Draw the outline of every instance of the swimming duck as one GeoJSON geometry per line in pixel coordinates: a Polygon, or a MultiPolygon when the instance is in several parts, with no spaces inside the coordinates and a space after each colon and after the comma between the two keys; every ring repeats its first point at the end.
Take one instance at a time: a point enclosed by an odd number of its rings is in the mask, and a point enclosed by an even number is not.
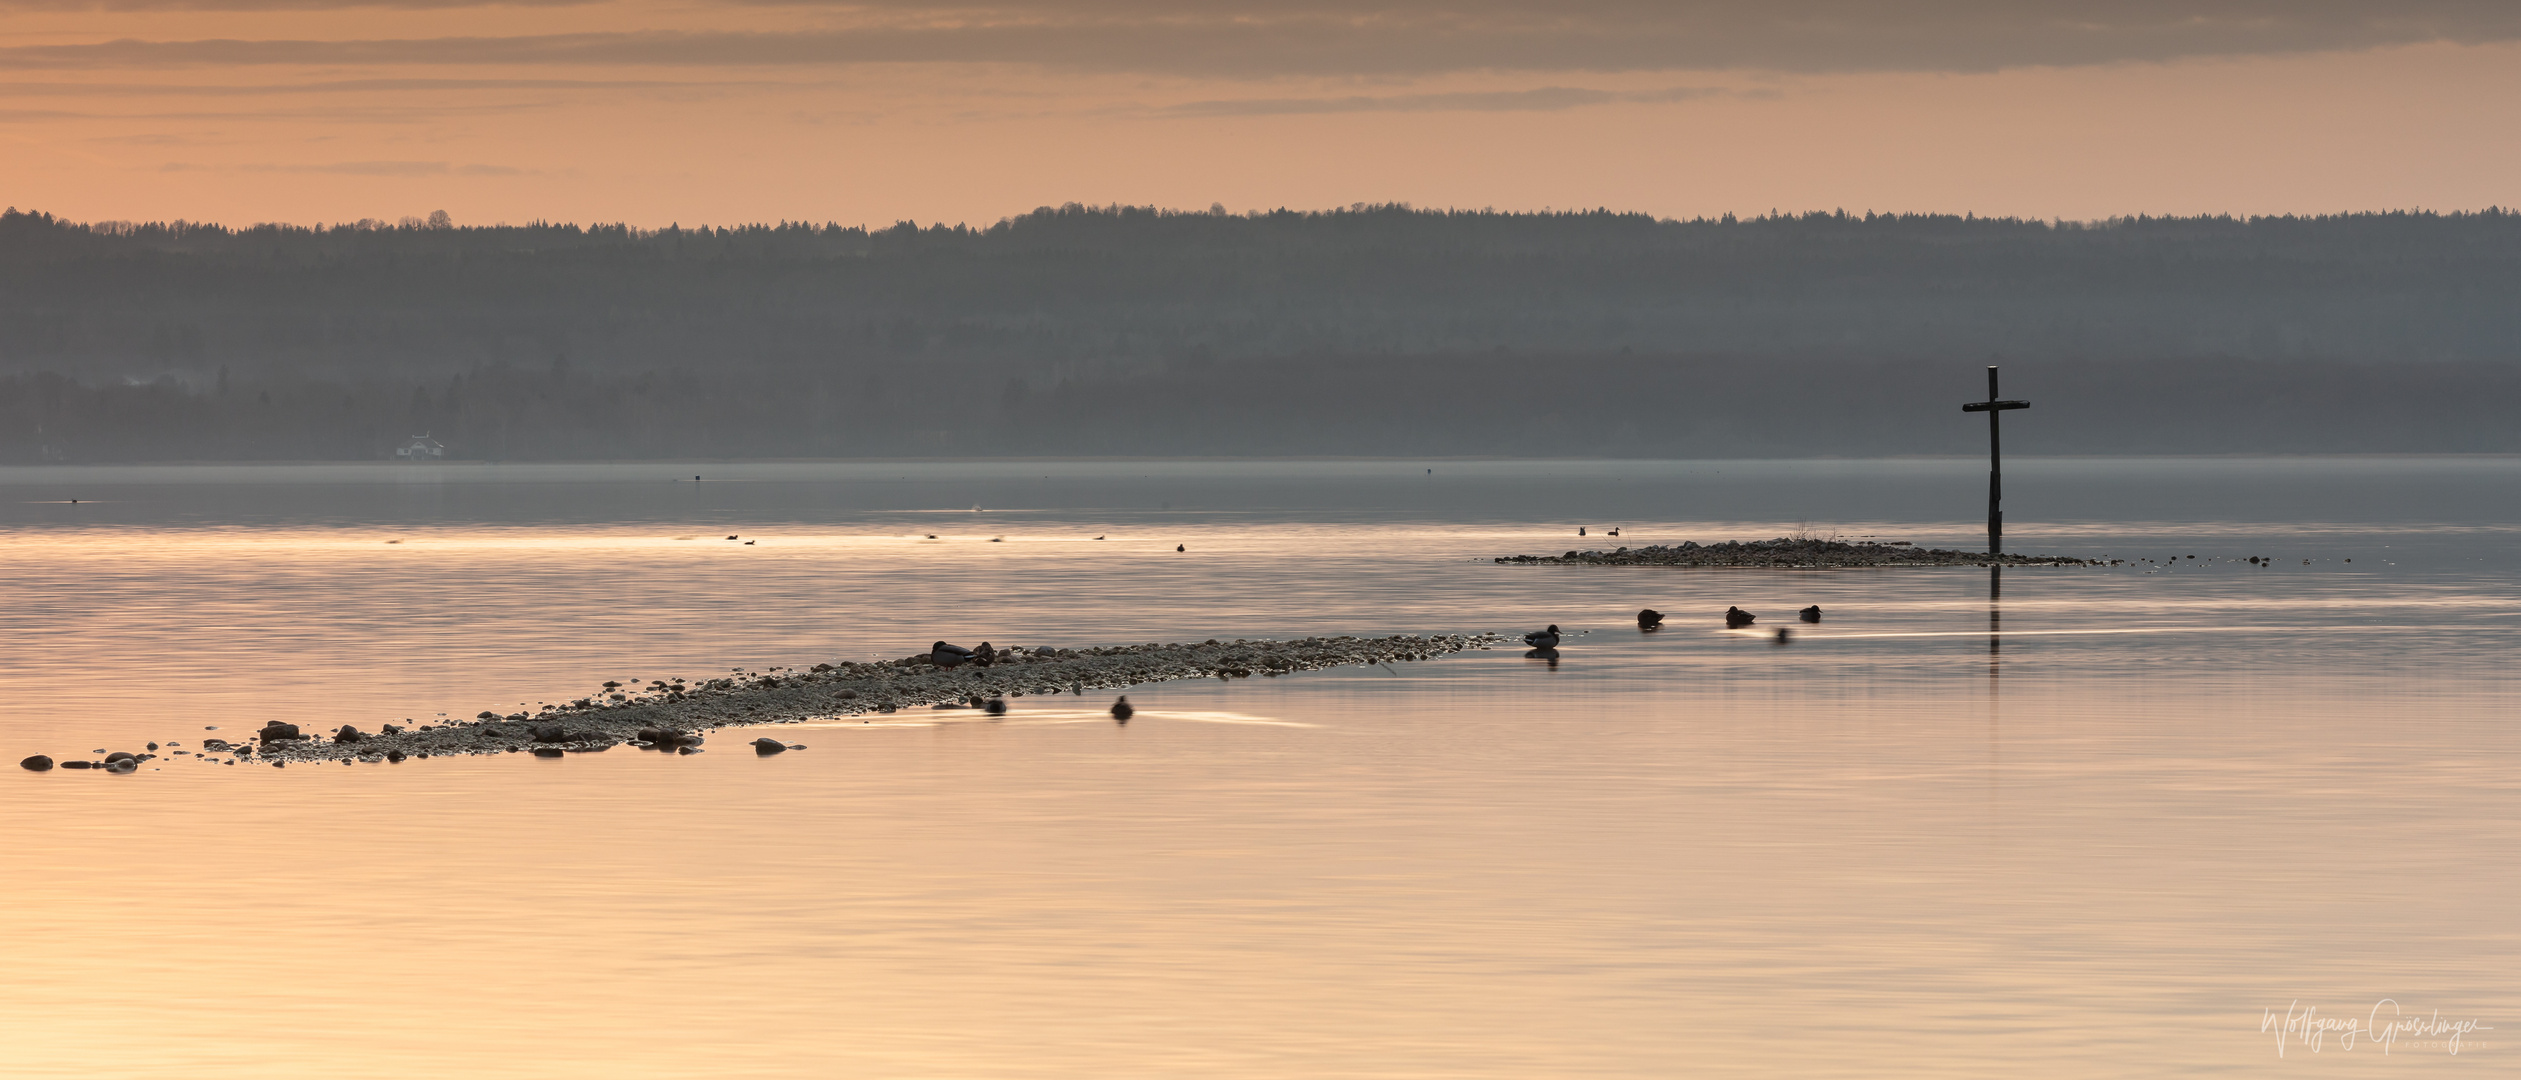
{"type": "Polygon", "coordinates": [[[1642,630],[1651,630],[1658,629],[1663,619],[1663,614],[1650,608],[1639,611],[1636,617],[1638,626],[1642,630]]]}
{"type": "Polygon", "coordinates": [[[1802,622],[1809,623],[1820,623],[1822,616],[1822,610],[1817,604],[1800,610],[1798,614],[1802,622]]]}
{"type": "Polygon", "coordinates": [[[1110,712],[1117,722],[1125,725],[1134,714],[1134,709],[1124,694],[1110,707],[1110,712]]]}
{"type": "Polygon", "coordinates": [[[1755,621],[1756,616],[1735,606],[1729,606],[1724,616],[1727,628],[1737,628],[1750,625],[1755,621]]]}
{"type": "Polygon", "coordinates": [[[1552,624],[1542,631],[1527,633],[1523,638],[1527,645],[1537,649],[1554,649],[1561,641],[1560,629],[1556,624],[1552,624]]]}

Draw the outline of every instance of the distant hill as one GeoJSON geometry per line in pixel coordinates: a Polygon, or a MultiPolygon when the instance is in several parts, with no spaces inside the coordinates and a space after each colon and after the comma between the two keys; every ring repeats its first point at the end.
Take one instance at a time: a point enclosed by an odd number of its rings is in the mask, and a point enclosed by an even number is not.
{"type": "Polygon", "coordinates": [[[377,457],[426,432],[467,458],[1004,454],[1856,454],[1966,452],[1977,446],[1956,405],[1983,390],[1983,365],[2004,363],[2008,389],[2039,402],[2014,441],[2021,453],[2521,450],[2508,405],[2521,381],[2521,213],[2377,213],[2308,218],[2138,218],[2092,223],[1831,213],[1685,222],[1608,212],[1514,214],[1373,207],[1250,215],[1065,206],[978,227],[804,225],[649,230],[540,224],[481,228],[418,220],[321,228],[64,222],[37,213],[0,213],[0,461],[377,457]]]}

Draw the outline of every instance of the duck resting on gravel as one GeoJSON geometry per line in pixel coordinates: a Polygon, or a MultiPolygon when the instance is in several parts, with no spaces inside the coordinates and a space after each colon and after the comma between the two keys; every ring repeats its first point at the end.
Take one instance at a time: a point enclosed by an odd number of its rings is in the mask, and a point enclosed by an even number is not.
{"type": "Polygon", "coordinates": [[[953,668],[975,657],[974,651],[939,640],[933,644],[930,656],[931,662],[940,668],[953,668]]]}

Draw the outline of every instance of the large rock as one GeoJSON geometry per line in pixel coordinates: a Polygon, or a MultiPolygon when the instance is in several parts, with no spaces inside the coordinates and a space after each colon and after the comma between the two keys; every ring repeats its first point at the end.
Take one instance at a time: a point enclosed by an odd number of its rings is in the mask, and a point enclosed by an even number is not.
{"type": "Polygon", "coordinates": [[[758,755],[763,756],[769,756],[785,752],[787,748],[785,744],[775,739],[765,737],[756,739],[752,744],[758,755]]]}
{"type": "Polygon", "coordinates": [[[333,739],[338,744],[350,744],[362,741],[368,737],[352,725],[343,725],[337,731],[333,739]]]}
{"type": "Polygon", "coordinates": [[[262,741],[267,742],[299,739],[303,737],[297,725],[271,721],[259,733],[259,737],[262,741]]]}
{"type": "Polygon", "coordinates": [[[49,756],[38,754],[23,759],[20,763],[22,768],[32,771],[47,771],[52,769],[56,763],[49,756]]]}

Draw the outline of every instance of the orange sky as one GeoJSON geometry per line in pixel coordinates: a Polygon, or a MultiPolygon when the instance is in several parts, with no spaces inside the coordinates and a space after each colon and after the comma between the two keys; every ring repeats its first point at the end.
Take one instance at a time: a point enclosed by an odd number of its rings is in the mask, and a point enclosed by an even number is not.
{"type": "Polygon", "coordinates": [[[2521,4],[2508,16],[2452,0],[2276,5],[2260,0],[2130,0],[2102,23],[2063,0],[1574,1],[1546,6],[1486,0],[1391,0],[1370,4],[1024,0],[977,8],[898,0],[864,3],[609,0],[476,6],[461,0],[0,0],[0,202],[83,220],[341,221],[449,210],[460,224],[546,219],[662,223],[980,221],[1068,200],[1244,209],[1389,201],[1524,209],[1602,205],[1679,216],[1778,209],[1925,210],[2077,218],[2136,213],[2271,213],[2521,204],[2521,4]]]}

